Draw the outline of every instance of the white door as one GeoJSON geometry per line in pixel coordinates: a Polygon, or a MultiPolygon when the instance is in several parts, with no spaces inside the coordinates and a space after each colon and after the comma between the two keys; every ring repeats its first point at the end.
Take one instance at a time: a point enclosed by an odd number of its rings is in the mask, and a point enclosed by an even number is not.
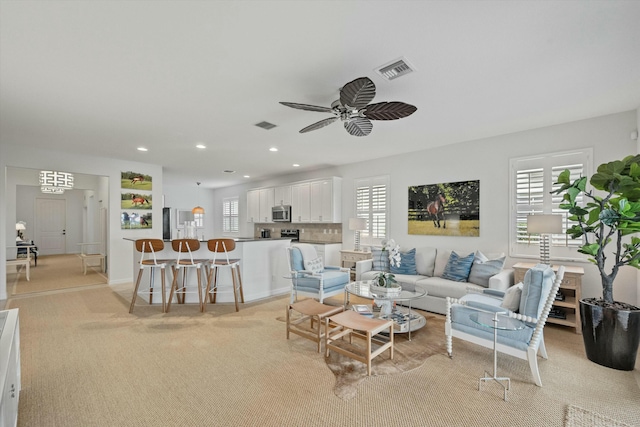
{"type": "Polygon", "coordinates": [[[66,200],[62,199],[54,199],[36,198],[36,239],[35,243],[38,247],[39,255],[45,255],[66,254],[66,200]]]}

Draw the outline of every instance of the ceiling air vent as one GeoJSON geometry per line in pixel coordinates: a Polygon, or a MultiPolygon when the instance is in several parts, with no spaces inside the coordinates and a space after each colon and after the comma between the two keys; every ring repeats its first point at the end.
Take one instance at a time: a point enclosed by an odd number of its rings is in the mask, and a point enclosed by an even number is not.
{"type": "Polygon", "coordinates": [[[405,58],[400,58],[374,70],[384,78],[388,80],[392,80],[412,72],[416,70],[405,58]]]}
{"type": "Polygon", "coordinates": [[[266,130],[269,130],[275,127],[276,127],[276,125],[265,121],[263,121],[256,124],[254,125],[256,126],[266,130]]]}

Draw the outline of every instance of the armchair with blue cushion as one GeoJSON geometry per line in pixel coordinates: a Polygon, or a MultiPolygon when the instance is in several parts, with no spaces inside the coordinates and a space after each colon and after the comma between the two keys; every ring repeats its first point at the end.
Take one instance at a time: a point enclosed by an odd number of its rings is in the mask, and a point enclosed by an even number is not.
{"type": "Polygon", "coordinates": [[[297,299],[298,295],[310,296],[317,299],[321,304],[325,298],[343,293],[345,286],[350,282],[350,269],[336,266],[327,266],[323,265],[323,261],[318,256],[313,245],[301,243],[286,248],[288,263],[290,270],[290,276],[292,281],[291,304],[297,299]]]}
{"type": "Polygon", "coordinates": [[[539,264],[525,273],[524,283],[513,286],[505,292],[487,289],[480,293],[470,293],[459,299],[447,298],[447,304],[445,330],[447,351],[452,358],[452,337],[454,337],[493,349],[494,343],[494,330],[479,324],[471,319],[471,314],[480,311],[493,313],[498,312],[510,317],[520,320],[524,323],[524,327],[516,331],[498,330],[496,350],[528,361],[535,384],[542,387],[537,360],[538,352],[542,358],[548,358],[544,343],[543,330],[550,310],[564,274],[564,267],[560,266],[556,275],[549,265],[539,264]]]}

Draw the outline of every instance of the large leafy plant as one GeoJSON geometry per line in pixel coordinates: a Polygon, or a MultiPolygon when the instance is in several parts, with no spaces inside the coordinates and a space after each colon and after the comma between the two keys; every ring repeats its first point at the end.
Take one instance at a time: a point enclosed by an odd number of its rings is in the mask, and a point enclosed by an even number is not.
{"type": "Polygon", "coordinates": [[[587,177],[581,177],[571,182],[569,169],[559,175],[557,183],[561,186],[552,193],[560,194],[564,193],[561,208],[568,211],[569,219],[577,222],[565,232],[573,238],[580,238],[584,236],[584,243],[577,251],[589,256],[589,260],[597,266],[601,277],[603,292],[602,299],[605,305],[614,305],[613,284],[620,267],[627,265],[640,269],[640,239],[632,234],[640,232],[640,154],[600,165],[589,181],[594,189],[604,191],[603,196],[598,195],[586,189],[587,177]],[[578,195],[584,195],[585,206],[578,206],[578,195]],[[609,254],[606,249],[611,242],[613,251],[609,254]],[[609,255],[613,256],[608,268],[606,262],[609,255]]]}

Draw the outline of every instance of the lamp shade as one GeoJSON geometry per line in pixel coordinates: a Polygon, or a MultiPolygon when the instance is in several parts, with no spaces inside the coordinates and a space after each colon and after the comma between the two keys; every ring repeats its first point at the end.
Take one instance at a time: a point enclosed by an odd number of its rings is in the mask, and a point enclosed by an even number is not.
{"type": "Polygon", "coordinates": [[[563,217],[562,215],[545,214],[539,215],[527,215],[527,232],[530,234],[561,234],[563,231],[562,227],[563,217]]]}
{"type": "Polygon", "coordinates": [[[16,230],[26,230],[26,228],[25,223],[21,222],[17,222],[16,225],[16,230]]]}
{"type": "Polygon", "coordinates": [[[362,218],[350,218],[349,221],[349,230],[365,230],[366,228],[366,219],[362,218]]]}
{"type": "Polygon", "coordinates": [[[205,213],[204,208],[200,207],[201,206],[197,206],[192,209],[192,213],[195,215],[196,214],[203,214],[205,213]]]}

